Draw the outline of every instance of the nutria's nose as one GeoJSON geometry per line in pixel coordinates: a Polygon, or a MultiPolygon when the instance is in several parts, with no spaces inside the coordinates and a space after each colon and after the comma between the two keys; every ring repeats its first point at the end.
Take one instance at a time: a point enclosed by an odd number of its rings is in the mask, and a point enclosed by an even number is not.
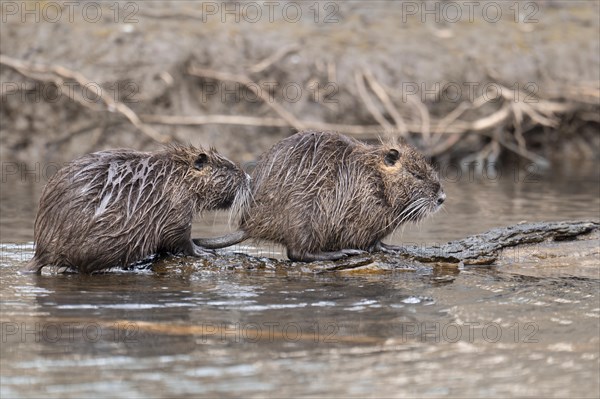
{"type": "Polygon", "coordinates": [[[437,199],[437,205],[439,206],[443,204],[446,198],[446,194],[442,192],[443,193],[440,193],[437,199]]]}

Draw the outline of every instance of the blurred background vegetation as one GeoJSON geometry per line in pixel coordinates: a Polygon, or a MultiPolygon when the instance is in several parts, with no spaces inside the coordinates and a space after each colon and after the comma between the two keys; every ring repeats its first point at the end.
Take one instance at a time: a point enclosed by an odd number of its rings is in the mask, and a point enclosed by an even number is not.
{"type": "Polygon", "coordinates": [[[221,152],[239,162],[250,162],[275,142],[302,128],[333,129],[366,140],[401,136],[441,162],[458,161],[486,164],[523,160],[545,166],[580,159],[599,160],[600,91],[599,2],[591,1],[451,2],[447,1],[247,2],[202,2],[198,1],[156,2],[2,2],[0,31],[1,128],[1,159],[25,162],[65,162],[81,154],[105,148],[126,147],[155,150],[162,142],[174,141],[216,146],[221,152]]]}

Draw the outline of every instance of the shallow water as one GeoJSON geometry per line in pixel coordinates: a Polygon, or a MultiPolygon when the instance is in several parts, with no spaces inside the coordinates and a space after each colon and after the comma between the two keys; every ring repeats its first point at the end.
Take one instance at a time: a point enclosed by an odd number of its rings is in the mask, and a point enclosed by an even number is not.
{"type": "MultiPolygon", "coordinates": [[[[177,258],[164,260],[152,270],[118,271],[93,276],[65,275],[20,276],[14,272],[32,256],[32,228],[40,186],[20,181],[2,182],[0,212],[1,263],[0,268],[1,318],[1,397],[182,397],[191,395],[229,397],[297,396],[390,397],[501,397],[512,396],[559,397],[599,397],[600,360],[600,276],[587,255],[564,264],[539,255],[537,262],[523,261],[476,267],[449,265],[375,273],[313,275],[266,269],[240,271],[213,267],[203,261],[177,258]]],[[[505,171],[503,180],[477,179],[447,173],[445,182],[448,198],[445,210],[395,236],[390,242],[438,243],[525,220],[598,219],[600,208],[598,174],[596,169],[584,174],[550,173],[526,177],[505,171]]],[[[209,215],[193,227],[195,235],[200,236],[227,231],[227,215],[209,215]]],[[[281,257],[281,248],[247,246],[236,249],[264,256],[281,257]]],[[[597,239],[592,259],[599,260],[597,239]]]]}

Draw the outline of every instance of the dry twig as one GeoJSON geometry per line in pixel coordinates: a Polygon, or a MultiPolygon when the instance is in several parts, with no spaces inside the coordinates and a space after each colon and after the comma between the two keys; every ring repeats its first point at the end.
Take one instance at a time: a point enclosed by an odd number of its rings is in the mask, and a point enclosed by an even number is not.
{"type": "MultiPolygon", "coordinates": [[[[9,67],[27,77],[40,81],[47,81],[52,82],[59,87],[63,85],[65,79],[77,82],[83,88],[92,85],[96,85],[96,83],[87,78],[80,73],[64,67],[54,65],[46,66],[30,63],[0,54],[0,63],[9,67]]],[[[133,111],[123,103],[116,101],[109,95],[101,91],[97,95],[101,98],[109,112],[118,112],[124,116],[137,128],[142,132],[154,140],[163,143],[170,141],[171,138],[163,135],[149,126],[145,125],[133,111]]],[[[74,100],[87,107],[91,108],[88,102],[75,96],[68,91],[67,95],[74,100]]]]}
{"type": "Polygon", "coordinates": [[[249,73],[253,74],[261,72],[291,53],[297,52],[300,48],[295,44],[285,46],[280,49],[271,55],[260,62],[249,68],[249,73]]]}
{"type": "Polygon", "coordinates": [[[260,87],[259,84],[253,81],[248,77],[243,75],[238,75],[226,72],[222,72],[208,69],[200,68],[193,66],[189,66],[187,72],[191,75],[199,77],[213,79],[223,81],[229,81],[236,82],[243,85],[259,98],[291,126],[299,130],[304,129],[304,125],[296,119],[296,117],[286,110],[279,104],[273,101],[273,102],[260,90],[256,87],[260,87]]]}
{"type": "Polygon", "coordinates": [[[384,132],[389,134],[395,130],[390,123],[384,117],[379,110],[377,106],[368,93],[366,87],[364,83],[364,76],[360,71],[355,71],[355,80],[357,87],[358,93],[368,111],[370,112],[373,117],[382,127],[384,132]]]}
{"type": "Polygon", "coordinates": [[[408,130],[405,122],[403,118],[400,114],[397,109],[392,102],[386,90],[385,89],[374,76],[370,70],[365,68],[363,71],[363,77],[368,81],[369,85],[374,92],[385,107],[387,111],[394,120],[397,129],[404,138],[408,137],[408,130]]]}

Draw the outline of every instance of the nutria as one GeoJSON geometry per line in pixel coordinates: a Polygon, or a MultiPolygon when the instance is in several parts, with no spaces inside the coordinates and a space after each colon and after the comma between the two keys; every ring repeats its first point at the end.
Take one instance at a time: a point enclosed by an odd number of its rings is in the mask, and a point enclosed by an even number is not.
{"type": "Polygon", "coordinates": [[[212,149],[208,150],[191,146],[171,145],[157,152],[141,152],[123,149],[92,153],[75,160],[59,170],[48,182],[42,194],[34,229],[35,256],[23,270],[39,273],[44,266],[62,266],[88,273],[117,266],[125,267],[159,252],[180,253],[193,256],[207,255],[212,252],[193,243],[191,239],[191,225],[195,215],[204,210],[225,209],[237,201],[243,201],[248,192],[248,177],[239,167],[212,149]]]}
{"type": "Polygon", "coordinates": [[[407,144],[391,144],[369,145],[333,132],[303,131],[281,141],[260,157],[252,176],[251,199],[242,211],[238,232],[219,238],[194,240],[198,244],[212,249],[235,244],[247,238],[272,241],[284,245],[289,259],[298,261],[333,260],[364,251],[392,251],[399,248],[383,244],[381,240],[406,221],[416,221],[439,209],[446,198],[436,172],[419,152],[407,144]]]}

